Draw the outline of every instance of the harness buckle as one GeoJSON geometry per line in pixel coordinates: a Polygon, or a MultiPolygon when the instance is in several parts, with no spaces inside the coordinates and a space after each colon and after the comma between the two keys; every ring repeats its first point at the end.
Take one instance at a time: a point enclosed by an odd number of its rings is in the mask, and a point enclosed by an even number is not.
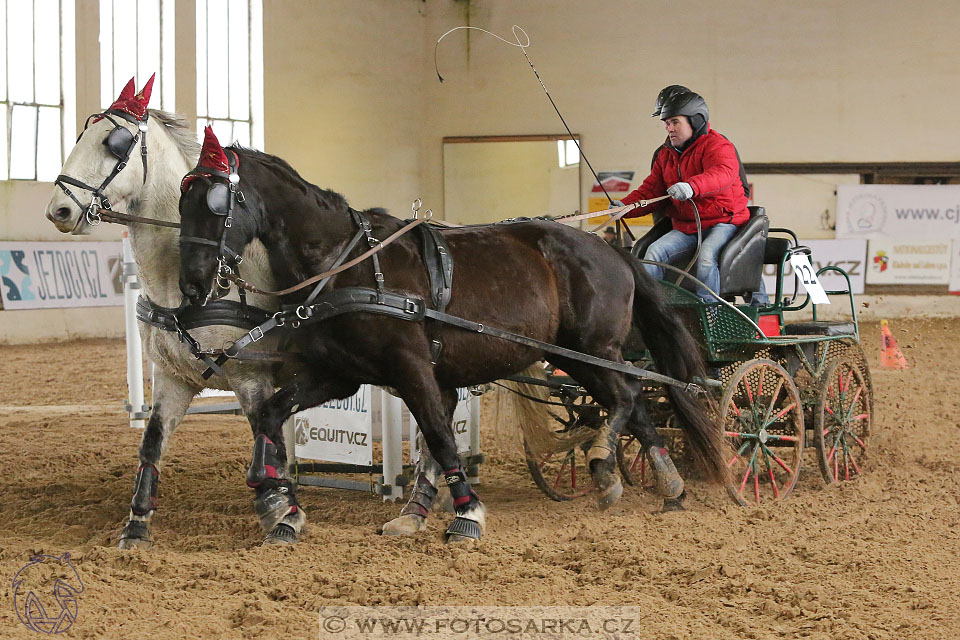
{"type": "Polygon", "coordinates": [[[301,320],[305,320],[311,317],[313,312],[311,307],[301,305],[296,308],[295,312],[297,317],[301,320]]]}
{"type": "Polygon", "coordinates": [[[227,216],[224,222],[224,226],[227,230],[228,229],[232,227],[232,216],[227,216]]]}
{"type": "Polygon", "coordinates": [[[91,200],[91,202],[85,213],[86,219],[90,226],[98,226],[102,221],[99,211],[102,206],[101,198],[94,196],[91,200]]]}
{"type": "Polygon", "coordinates": [[[247,332],[253,342],[257,342],[264,337],[264,333],[260,326],[258,326],[247,332]]]}
{"type": "Polygon", "coordinates": [[[375,272],[375,280],[380,284],[384,283],[384,274],[381,272],[375,272]]]}
{"type": "Polygon", "coordinates": [[[121,161],[117,166],[116,170],[118,173],[123,170],[126,166],[127,165],[126,161],[121,161]]]}
{"type": "Polygon", "coordinates": [[[272,317],[277,323],[277,327],[283,327],[286,321],[284,314],[285,313],[281,311],[277,311],[272,317]]]}
{"type": "Polygon", "coordinates": [[[403,311],[409,314],[416,314],[418,310],[418,306],[416,301],[408,298],[404,300],[404,304],[403,311]]]}

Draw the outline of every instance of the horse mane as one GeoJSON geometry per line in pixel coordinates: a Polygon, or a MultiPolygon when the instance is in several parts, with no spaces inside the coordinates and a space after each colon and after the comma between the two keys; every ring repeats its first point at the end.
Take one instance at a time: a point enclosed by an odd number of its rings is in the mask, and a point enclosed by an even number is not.
{"type": "Polygon", "coordinates": [[[284,175],[294,182],[307,193],[311,193],[326,205],[344,211],[351,209],[346,198],[337,192],[319,187],[303,178],[291,165],[281,158],[258,150],[246,147],[235,142],[227,147],[235,152],[240,156],[252,159],[267,167],[284,175]]]}
{"type": "Polygon", "coordinates": [[[153,109],[149,109],[149,115],[163,126],[187,162],[188,166],[194,166],[200,154],[201,147],[194,130],[188,121],[182,115],[153,109]]]}

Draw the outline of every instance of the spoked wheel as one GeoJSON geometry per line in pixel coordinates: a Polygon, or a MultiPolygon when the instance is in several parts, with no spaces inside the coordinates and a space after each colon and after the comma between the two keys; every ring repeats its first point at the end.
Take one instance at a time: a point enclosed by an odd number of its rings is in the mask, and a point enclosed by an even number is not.
{"type": "MultiPolygon", "coordinates": [[[[565,452],[535,456],[525,441],[524,446],[527,466],[536,485],[551,499],[557,501],[569,501],[586,495],[594,489],[586,458],[592,442],[589,440],[565,452]]],[[[587,395],[564,400],[566,417],[554,416],[558,426],[557,433],[566,433],[582,427],[600,427],[605,417],[605,411],[598,405],[594,404],[587,395]]]]}
{"type": "Polygon", "coordinates": [[[797,388],[784,368],[770,360],[762,359],[746,362],[736,370],[728,384],[722,399],[722,424],[726,435],[736,454],[727,462],[732,472],[729,493],[737,503],[744,506],[781,500],[789,494],[797,480],[802,460],[804,444],[803,409],[797,388]]]}
{"type": "Polygon", "coordinates": [[[565,452],[536,457],[524,442],[527,466],[534,481],[544,494],[556,501],[570,501],[588,494],[594,489],[586,460],[586,453],[590,446],[589,442],[565,452]]]}
{"type": "Polygon", "coordinates": [[[814,415],[814,435],[820,469],[826,483],[851,480],[861,475],[863,463],[867,453],[867,443],[872,424],[872,401],[870,388],[859,367],[848,359],[844,358],[829,364],[823,376],[814,415]]]}
{"type": "Polygon", "coordinates": [[[655,480],[652,472],[649,466],[649,462],[638,439],[632,435],[621,435],[618,444],[616,455],[617,463],[625,483],[631,486],[637,486],[644,489],[654,486],[655,480]]]}

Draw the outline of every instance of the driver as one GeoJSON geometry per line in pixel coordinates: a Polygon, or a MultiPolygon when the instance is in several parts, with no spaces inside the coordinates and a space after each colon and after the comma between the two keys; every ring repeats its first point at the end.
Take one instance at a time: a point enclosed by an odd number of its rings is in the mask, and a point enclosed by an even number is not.
{"type": "MultiPolygon", "coordinates": [[[[715,292],[719,289],[718,255],[721,249],[749,218],[747,206],[749,193],[744,169],[734,145],[710,127],[708,107],[702,97],[684,86],[672,85],[660,91],[653,114],[664,122],[668,139],[655,151],[650,173],[640,186],[623,198],[622,205],[666,195],[672,197],[650,207],[629,212],[626,217],[638,217],[660,209],[672,220],[672,230],[651,244],[644,255],[646,259],[684,267],[697,249],[697,227],[695,210],[691,203],[695,203],[700,216],[702,241],[696,267],[696,277],[715,292]]],[[[657,280],[663,278],[663,267],[644,263],[644,269],[657,280]]],[[[716,301],[713,295],[698,285],[697,295],[708,302],[716,301]]]]}

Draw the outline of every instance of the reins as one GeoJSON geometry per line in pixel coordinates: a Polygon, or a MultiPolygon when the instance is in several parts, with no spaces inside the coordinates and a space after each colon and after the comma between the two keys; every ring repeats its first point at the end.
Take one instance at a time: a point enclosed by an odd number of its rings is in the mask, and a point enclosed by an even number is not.
{"type": "MultiPolygon", "coordinates": [[[[300,290],[320,281],[342,272],[369,258],[418,225],[428,221],[428,217],[415,219],[367,251],[351,260],[324,272],[311,277],[291,287],[275,291],[261,289],[247,282],[234,273],[226,273],[223,277],[241,288],[253,293],[272,296],[283,296],[300,290]]],[[[554,218],[556,222],[571,222],[600,215],[608,215],[609,219],[589,232],[593,233],[612,221],[618,220],[627,213],[637,208],[641,208],[665,199],[671,196],[664,196],[652,199],[640,201],[620,207],[599,212],[576,214],[554,218]]],[[[443,221],[436,221],[441,225],[450,228],[455,228],[463,226],[443,221]]]]}
{"type": "Polygon", "coordinates": [[[273,296],[283,296],[307,287],[317,282],[342,272],[372,256],[403,235],[417,226],[428,221],[427,217],[415,219],[377,244],[364,253],[349,261],[327,271],[314,276],[291,287],[276,291],[262,290],[248,283],[232,273],[223,276],[237,286],[257,294],[273,296]]]}

